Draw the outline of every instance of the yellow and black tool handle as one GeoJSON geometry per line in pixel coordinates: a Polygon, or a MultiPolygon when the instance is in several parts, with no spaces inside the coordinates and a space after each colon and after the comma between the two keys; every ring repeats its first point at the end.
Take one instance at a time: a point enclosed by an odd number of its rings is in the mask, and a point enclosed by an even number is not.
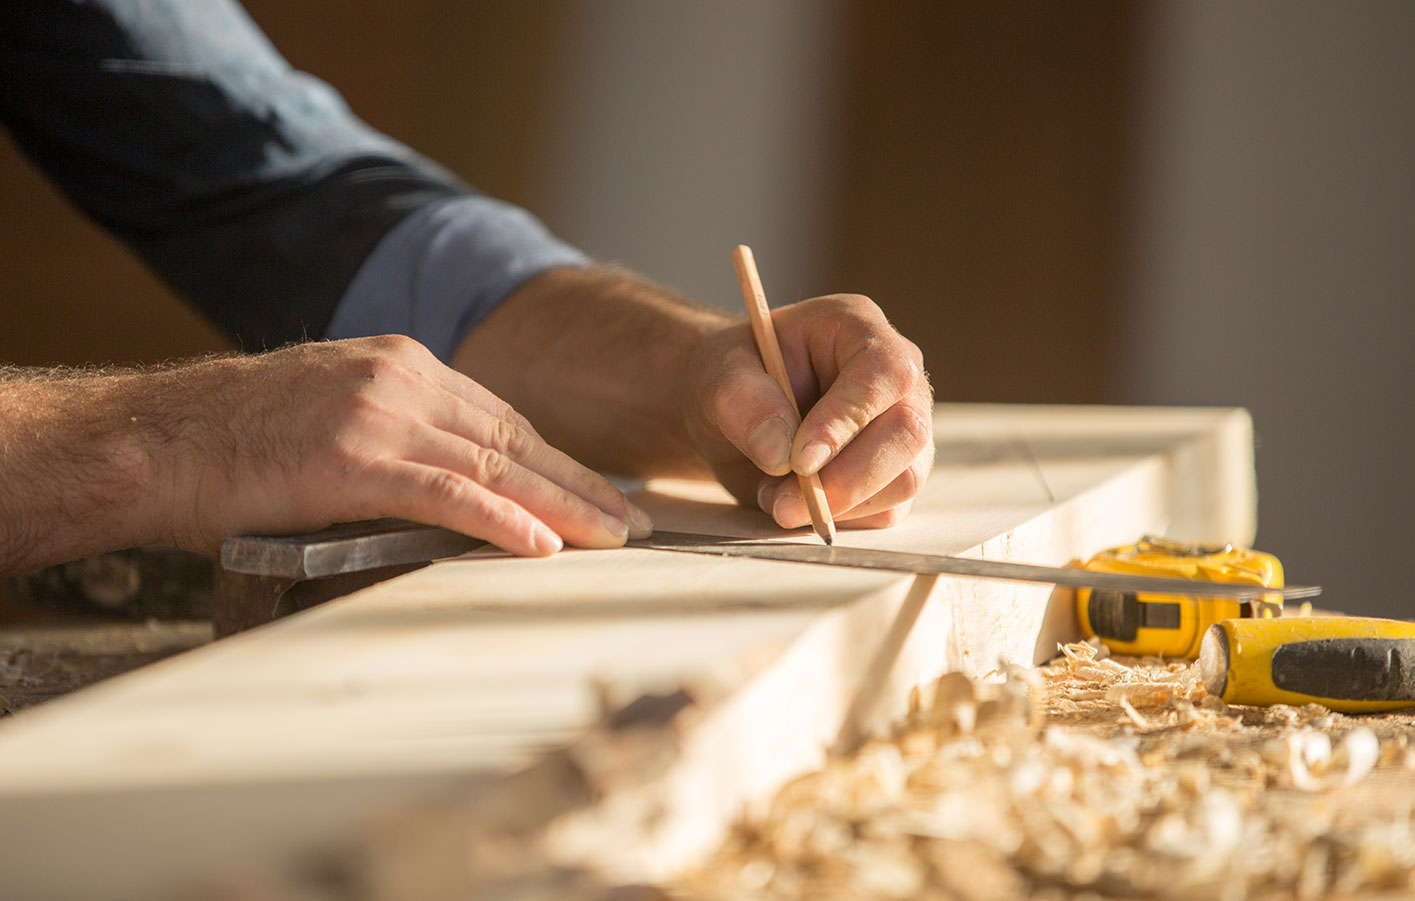
{"type": "Polygon", "coordinates": [[[1199,668],[1207,690],[1227,703],[1266,706],[1279,703],[1297,705],[1315,702],[1338,711],[1350,713],[1377,712],[1415,707],[1415,622],[1359,617],[1314,616],[1224,620],[1208,629],[1200,647],[1199,668]]]}

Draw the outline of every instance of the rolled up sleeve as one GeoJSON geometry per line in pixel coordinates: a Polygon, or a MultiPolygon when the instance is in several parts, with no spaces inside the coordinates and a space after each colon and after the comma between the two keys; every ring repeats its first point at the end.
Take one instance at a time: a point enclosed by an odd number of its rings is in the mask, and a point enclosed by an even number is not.
{"type": "Polygon", "coordinates": [[[403,221],[382,241],[361,268],[335,311],[327,333],[330,338],[395,333],[417,338],[442,360],[447,362],[460,338],[521,283],[551,268],[587,265],[586,255],[553,237],[537,219],[522,209],[484,196],[467,196],[430,203],[403,221]]]}
{"type": "Polygon", "coordinates": [[[249,351],[309,338],[391,332],[410,334],[446,355],[459,336],[520,282],[546,268],[583,262],[583,256],[556,239],[526,212],[481,196],[446,170],[360,121],[329,85],[289,66],[238,4],[224,0],[30,0],[0,4],[0,116],[18,144],[84,211],[130,246],[167,282],[249,351]]]}

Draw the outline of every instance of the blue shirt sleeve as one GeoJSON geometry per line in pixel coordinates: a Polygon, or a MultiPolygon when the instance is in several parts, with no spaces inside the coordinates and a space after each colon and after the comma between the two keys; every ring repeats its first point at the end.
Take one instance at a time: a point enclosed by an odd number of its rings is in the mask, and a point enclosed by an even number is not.
{"type": "Polygon", "coordinates": [[[403,221],[381,242],[359,270],[333,315],[326,337],[341,338],[378,334],[404,334],[419,340],[446,363],[462,336],[522,282],[553,267],[586,265],[586,255],[554,238],[536,218],[520,208],[479,195],[430,203],[403,221]]]}
{"type": "Polygon", "coordinates": [[[18,144],[82,209],[132,247],[155,271],[247,349],[256,350],[310,337],[401,331],[432,345],[448,347],[507,292],[542,268],[584,261],[525,213],[476,194],[447,171],[361,122],[328,85],[288,65],[237,3],[226,0],[29,0],[0,4],[0,116],[18,144]]]}

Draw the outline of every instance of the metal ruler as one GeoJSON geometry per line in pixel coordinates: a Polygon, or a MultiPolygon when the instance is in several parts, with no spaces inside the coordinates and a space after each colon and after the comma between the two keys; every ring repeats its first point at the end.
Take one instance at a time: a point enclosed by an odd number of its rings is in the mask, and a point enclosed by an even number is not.
{"type": "MultiPolygon", "coordinates": [[[[1290,585],[1283,588],[1114,573],[932,554],[746,539],[704,534],[657,531],[650,538],[628,542],[628,547],[728,557],[738,557],[818,565],[839,566],[913,574],[941,574],[1042,583],[1116,591],[1248,599],[1302,599],[1320,594],[1319,586],[1290,585]]],[[[389,566],[418,563],[456,555],[485,544],[446,529],[393,519],[342,524],[320,532],[293,536],[236,536],[222,543],[221,564],[228,572],[289,579],[311,579],[389,566]]]]}

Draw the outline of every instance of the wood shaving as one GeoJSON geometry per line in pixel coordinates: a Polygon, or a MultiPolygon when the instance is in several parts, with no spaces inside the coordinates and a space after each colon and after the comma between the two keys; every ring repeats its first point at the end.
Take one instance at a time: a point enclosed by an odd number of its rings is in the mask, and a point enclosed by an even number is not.
{"type": "Polygon", "coordinates": [[[703,867],[665,889],[670,896],[693,899],[1130,897],[1313,898],[1330,895],[1390,897],[1415,891],[1415,743],[1409,738],[1415,716],[1347,717],[1316,705],[1262,709],[1230,706],[1206,693],[1194,667],[1175,661],[1110,657],[1094,644],[1061,646],[1057,659],[1035,671],[1009,670],[999,682],[972,681],[953,673],[912,693],[909,714],[889,740],[880,740],[784,787],[763,816],[741,823],[727,844],[703,867]]]}

